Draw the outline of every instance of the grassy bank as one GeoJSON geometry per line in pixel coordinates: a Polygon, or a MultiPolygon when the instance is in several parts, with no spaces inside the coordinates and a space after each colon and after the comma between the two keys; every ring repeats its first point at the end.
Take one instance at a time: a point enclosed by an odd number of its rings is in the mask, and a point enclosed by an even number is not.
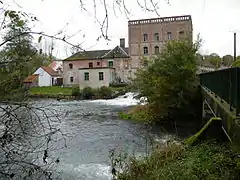
{"type": "Polygon", "coordinates": [[[84,88],[80,90],[79,87],[68,87],[54,86],[51,86],[47,87],[34,87],[29,89],[29,93],[30,97],[49,98],[63,98],[88,99],[105,99],[114,98],[127,92],[127,87],[103,87],[94,89],[89,87],[84,88]]]}
{"type": "MultiPolygon", "coordinates": [[[[229,144],[219,144],[215,142],[211,141],[212,142],[205,142],[201,144],[194,146],[187,146],[180,144],[169,143],[167,146],[159,148],[155,148],[151,155],[141,159],[141,160],[137,159],[134,157],[127,160],[121,161],[121,163],[124,163],[124,168],[122,173],[117,173],[117,179],[122,180],[163,180],[182,179],[186,180],[199,179],[210,179],[214,180],[223,179],[240,179],[240,158],[237,156],[240,151],[229,144]]],[[[119,165],[116,161],[115,168],[119,165]]]]}
{"type": "Polygon", "coordinates": [[[70,87],[53,86],[48,86],[50,87],[34,87],[29,89],[29,94],[32,95],[62,95],[71,96],[72,94],[72,88],[70,87]]]}
{"type": "Polygon", "coordinates": [[[147,122],[147,107],[148,109],[147,105],[135,105],[137,106],[132,106],[128,108],[124,111],[119,112],[118,116],[119,116],[120,119],[126,120],[130,120],[140,122],[140,123],[147,122]]]}

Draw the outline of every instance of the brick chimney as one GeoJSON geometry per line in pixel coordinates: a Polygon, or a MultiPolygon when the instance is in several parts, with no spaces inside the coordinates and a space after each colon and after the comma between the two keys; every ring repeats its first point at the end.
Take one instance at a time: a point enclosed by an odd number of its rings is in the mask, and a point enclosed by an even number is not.
{"type": "Polygon", "coordinates": [[[124,49],[125,47],[125,38],[120,38],[120,47],[124,49]]]}

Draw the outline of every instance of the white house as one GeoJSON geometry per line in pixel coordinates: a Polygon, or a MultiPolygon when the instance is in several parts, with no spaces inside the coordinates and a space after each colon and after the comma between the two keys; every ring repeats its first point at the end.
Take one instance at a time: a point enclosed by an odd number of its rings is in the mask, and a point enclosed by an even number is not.
{"type": "Polygon", "coordinates": [[[38,86],[52,86],[56,84],[57,84],[57,79],[60,78],[61,78],[61,74],[60,74],[56,71],[55,71],[50,67],[45,66],[41,66],[41,67],[37,69],[34,73],[34,75],[38,75],[38,86]]]}

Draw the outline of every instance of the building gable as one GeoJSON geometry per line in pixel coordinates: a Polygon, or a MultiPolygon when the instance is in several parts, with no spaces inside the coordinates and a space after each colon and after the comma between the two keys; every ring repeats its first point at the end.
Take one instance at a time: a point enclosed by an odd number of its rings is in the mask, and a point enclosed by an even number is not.
{"type": "Polygon", "coordinates": [[[124,49],[119,46],[116,46],[116,47],[110,50],[103,50],[89,51],[85,51],[79,52],[75,54],[64,60],[64,61],[81,60],[94,60],[105,59],[122,58],[129,58],[128,51],[127,53],[127,48],[124,48],[124,49]]]}

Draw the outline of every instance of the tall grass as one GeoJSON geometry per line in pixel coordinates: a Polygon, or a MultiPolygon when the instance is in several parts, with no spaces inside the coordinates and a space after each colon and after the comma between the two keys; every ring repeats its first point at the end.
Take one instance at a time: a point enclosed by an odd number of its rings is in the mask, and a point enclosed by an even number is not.
{"type": "Polygon", "coordinates": [[[121,180],[170,180],[177,179],[181,180],[204,179],[208,179],[215,180],[222,179],[231,180],[240,179],[240,157],[238,154],[240,151],[232,146],[228,144],[219,144],[214,141],[209,141],[198,145],[188,147],[184,145],[179,143],[168,142],[164,147],[156,146],[151,154],[141,159],[137,159],[136,157],[128,157],[122,156],[125,158],[119,159],[119,154],[117,160],[113,163],[116,167],[116,179],[121,180]],[[120,162],[122,166],[117,166],[120,162]]]}

